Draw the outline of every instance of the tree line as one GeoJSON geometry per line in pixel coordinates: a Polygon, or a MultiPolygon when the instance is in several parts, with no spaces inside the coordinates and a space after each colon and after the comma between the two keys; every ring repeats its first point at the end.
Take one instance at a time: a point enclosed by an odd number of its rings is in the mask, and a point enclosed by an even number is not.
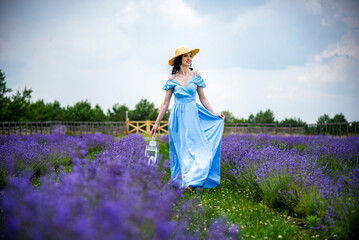
{"type": "MultiPolygon", "coordinates": [[[[295,125],[306,125],[307,123],[299,118],[294,117],[290,118],[286,118],[282,120],[276,120],[273,112],[269,109],[265,111],[260,110],[256,115],[252,114],[246,119],[247,118],[239,118],[234,116],[232,112],[228,111],[222,111],[222,113],[226,116],[225,121],[227,123],[266,123],[271,124],[290,125],[288,124],[295,125]]],[[[316,122],[317,124],[332,123],[346,123],[348,122],[345,117],[343,113],[339,113],[334,115],[335,116],[331,118],[328,114],[324,114],[318,117],[317,121],[316,122]]]]}
{"type": "MultiPolygon", "coordinates": [[[[105,113],[99,105],[92,106],[87,100],[78,102],[73,105],[64,107],[57,101],[46,103],[43,100],[31,101],[31,96],[32,90],[25,88],[22,92],[18,91],[15,94],[8,96],[13,90],[6,86],[5,74],[0,68],[0,121],[126,121],[126,111],[130,120],[156,120],[159,110],[154,104],[146,99],[142,99],[136,104],[134,109],[130,109],[124,104],[121,105],[117,103],[105,113]]],[[[229,111],[221,111],[226,116],[225,123],[261,123],[294,124],[307,124],[299,118],[286,118],[280,121],[276,120],[273,112],[269,109],[265,111],[259,111],[256,115],[252,114],[247,118],[239,118],[229,111]]],[[[338,113],[331,119],[327,113],[318,118],[317,123],[347,122],[343,113],[338,113]]],[[[170,112],[169,108],[163,118],[163,120],[168,120],[170,112]]]]}
{"type": "MultiPolygon", "coordinates": [[[[60,102],[57,101],[46,103],[43,100],[31,101],[32,90],[25,88],[22,92],[18,91],[10,96],[8,95],[13,91],[6,86],[5,74],[0,68],[0,121],[126,121],[126,112],[128,112],[128,117],[132,120],[156,120],[159,110],[154,104],[146,99],[141,99],[140,102],[135,105],[135,109],[129,109],[129,107],[124,104],[114,104],[112,108],[105,113],[99,105],[92,106],[92,104],[86,100],[75,103],[73,106],[61,106],[60,102]]],[[[164,115],[163,120],[168,120],[170,111],[168,110],[166,114],[164,115]]]]}

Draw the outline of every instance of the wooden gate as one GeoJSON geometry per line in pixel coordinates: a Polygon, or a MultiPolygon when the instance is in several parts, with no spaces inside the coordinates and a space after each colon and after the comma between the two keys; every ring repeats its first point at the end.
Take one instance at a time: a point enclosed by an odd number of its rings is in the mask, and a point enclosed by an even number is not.
{"type": "MultiPolygon", "coordinates": [[[[145,133],[150,134],[150,132],[152,128],[155,123],[155,121],[148,120],[144,121],[130,121],[128,118],[127,123],[127,134],[134,133],[145,133]]],[[[157,130],[157,133],[162,134],[160,133],[167,134],[168,134],[168,121],[161,121],[157,130]]]]}

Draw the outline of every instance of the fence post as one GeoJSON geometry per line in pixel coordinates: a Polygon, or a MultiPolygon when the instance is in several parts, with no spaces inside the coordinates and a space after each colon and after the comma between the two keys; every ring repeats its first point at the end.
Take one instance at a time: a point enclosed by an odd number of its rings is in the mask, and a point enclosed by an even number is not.
{"type": "Polygon", "coordinates": [[[279,134],[277,132],[277,123],[275,126],[275,135],[279,134]]]}
{"type": "Polygon", "coordinates": [[[339,135],[341,138],[341,124],[339,124],[339,135]]]}
{"type": "Polygon", "coordinates": [[[127,118],[126,125],[126,133],[128,136],[129,132],[129,126],[130,122],[129,118],[127,118]]]}
{"type": "Polygon", "coordinates": [[[290,129],[290,135],[293,135],[292,131],[292,127],[290,123],[289,125],[290,129]]]}
{"type": "Polygon", "coordinates": [[[327,123],[325,123],[326,129],[326,135],[328,135],[328,128],[327,123]]]}
{"type": "Polygon", "coordinates": [[[146,133],[150,133],[150,120],[146,120],[146,133]]]}

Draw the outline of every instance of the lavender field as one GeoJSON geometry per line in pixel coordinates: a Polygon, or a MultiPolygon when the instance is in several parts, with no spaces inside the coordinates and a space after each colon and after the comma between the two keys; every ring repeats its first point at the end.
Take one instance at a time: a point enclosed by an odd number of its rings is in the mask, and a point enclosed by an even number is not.
{"type": "Polygon", "coordinates": [[[233,239],[238,239],[240,229],[234,225],[228,226],[222,219],[215,219],[206,226],[206,231],[198,218],[205,209],[191,200],[183,200],[184,189],[173,189],[168,182],[168,176],[166,168],[148,165],[148,159],[144,156],[145,140],[141,135],[130,135],[120,140],[101,134],[76,136],[57,135],[18,136],[0,137],[1,197],[2,238],[7,239],[199,239],[203,238],[218,239],[226,238],[233,239]]]}
{"type": "Polygon", "coordinates": [[[359,137],[354,137],[342,138],[342,139],[324,136],[309,137],[305,136],[290,137],[262,135],[257,136],[247,135],[230,135],[223,139],[222,150],[222,180],[226,180],[242,190],[249,192],[252,197],[272,208],[285,210],[292,216],[303,219],[312,231],[325,238],[337,237],[347,239],[351,239],[358,234],[359,218],[358,212],[359,200],[359,173],[358,169],[359,157],[359,137]]]}
{"type": "Polygon", "coordinates": [[[140,135],[132,135],[119,139],[104,134],[69,136],[58,133],[53,135],[15,136],[0,137],[0,171],[1,209],[0,238],[7,239],[238,239],[319,238],[348,239],[358,234],[359,178],[358,164],[359,158],[359,137],[351,137],[339,139],[324,136],[310,137],[290,137],[262,135],[230,135],[223,138],[221,157],[221,186],[215,189],[207,189],[189,194],[180,189],[172,188],[170,183],[167,137],[159,138],[161,155],[157,165],[148,165],[148,159],[144,155],[146,140],[140,135]],[[245,214],[246,207],[249,211],[245,214]]]}

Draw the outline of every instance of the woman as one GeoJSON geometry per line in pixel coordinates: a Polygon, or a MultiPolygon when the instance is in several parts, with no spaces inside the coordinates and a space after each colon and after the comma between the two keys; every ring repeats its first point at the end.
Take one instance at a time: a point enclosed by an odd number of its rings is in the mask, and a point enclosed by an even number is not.
{"type": "Polygon", "coordinates": [[[209,188],[218,187],[220,180],[220,148],[224,125],[224,115],[216,113],[205,96],[203,89],[206,85],[200,73],[194,72],[191,67],[192,59],[200,50],[196,49],[191,50],[187,47],[181,47],[175,50],[175,56],[169,60],[169,65],[173,66],[171,75],[162,89],[167,91],[155,123],[150,133],[154,137],[160,122],[168,108],[172,94],[175,94],[175,102],[171,111],[169,119],[169,139],[170,151],[171,177],[172,185],[176,187],[185,187],[189,190],[196,188],[209,188]],[[199,99],[205,108],[196,102],[196,92],[198,92],[199,99]]]}

